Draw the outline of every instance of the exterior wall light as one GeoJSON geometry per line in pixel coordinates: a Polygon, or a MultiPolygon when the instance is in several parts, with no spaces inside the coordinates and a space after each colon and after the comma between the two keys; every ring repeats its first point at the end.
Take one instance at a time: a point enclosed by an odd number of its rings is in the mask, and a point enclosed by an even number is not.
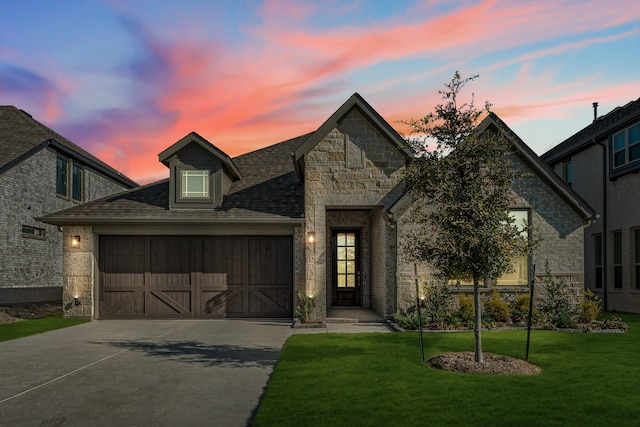
{"type": "Polygon", "coordinates": [[[80,236],[73,236],[71,239],[71,247],[76,248],[78,248],[81,240],[80,236]]]}
{"type": "Polygon", "coordinates": [[[74,299],[74,305],[77,306],[81,305],[81,303],[78,296],[75,296],[74,299]]]}
{"type": "Polygon", "coordinates": [[[308,243],[313,244],[315,244],[316,239],[315,232],[307,232],[307,239],[308,243]]]}

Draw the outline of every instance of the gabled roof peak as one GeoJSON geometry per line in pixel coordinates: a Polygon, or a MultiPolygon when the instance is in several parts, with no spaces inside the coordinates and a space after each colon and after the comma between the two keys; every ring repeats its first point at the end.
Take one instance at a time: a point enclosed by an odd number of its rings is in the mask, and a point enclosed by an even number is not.
{"type": "Polygon", "coordinates": [[[161,162],[168,167],[171,158],[186,147],[192,144],[196,144],[201,147],[215,157],[222,161],[223,165],[231,172],[235,179],[241,179],[242,175],[231,158],[227,154],[194,131],[193,131],[160,153],[158,155],[160,163],[161,162]]]}
{"type": "Polygon", "coordinates": [[[413,153],[407,147],[404,140],[389,124],[359,93],[355,92],[314,132],[313,132],[307,140],[291,154],[295,169],[299,179],[303,179],[303,168],[304,156],[308,153],[324,138],[335,128],[339,125],[340,121],[354,108],[358,108],[380,131],[384,135],[408,158],[413,157],[413,153]]]}

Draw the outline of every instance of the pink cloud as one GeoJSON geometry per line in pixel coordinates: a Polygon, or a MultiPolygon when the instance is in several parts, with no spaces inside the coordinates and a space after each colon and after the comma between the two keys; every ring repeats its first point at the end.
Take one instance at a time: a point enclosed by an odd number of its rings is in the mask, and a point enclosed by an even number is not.
{"type": "MultiPolygon", "coordinates": [[[[459,65],[497,50],[510,49],[578,34],[583,31],[594,32],[612,25],[637,20],[640,16],[639,8],[595,7],[596,1],[558,3],[546,1],[532,3],[484,1],[443,13],[438,7],[446,2],[425,2],[401,19],[396,17],[372,25],[320,28],[310,25],[310,16],[324,12],[313,4],[296,2],[293,6],[280,0],[270,0],[259,9],[262,25],[242,28],[253,38],[250,45],[226,45],[210,40],[184,39],[164,40],[131,17],[123,17],[123,25],[139,44],[134,60],[125,67],[124,75],[131,81],[131,107],[123,110],[105,109],[79,123],[66,123],[70,139],[86,144],[93,153],[142,183],[166,176],[167,169],[156,160],[158,153],[191,131],[196,131],[211,142],[233,156],[314,130],[354,91],[354,74],[373,65],[401,60],[431,57],[438,65],[399,76],[382,76],[373,83],[365,83],[363,95],[394,126],[402,128],[396,121],[426,114],[439,102],[438,90],[442,73],[450,76],[459,65]],[[415,87],[437,77],[437,87],[415,87]]],[[[516,63],[524,63],[516,77],[510,82],[486,82],[483,77],[473,89],[493,102],[496,110],[504,119],[521,120],[539,114],[560,114],[561,106],[575,105],[594,95],[576,95],[594,87],[594,76],[585,77],[559,85],[550,71],[539,74],[531,73],[529,63],[543,57],[635,35],[633,30],[612,36],[594,36],[580,42],[567,41],[554,48],[540,48],[488,67],[486,71],[516,63]]],[[[596,87],[595,96],[606,91],[596,87]]]]}

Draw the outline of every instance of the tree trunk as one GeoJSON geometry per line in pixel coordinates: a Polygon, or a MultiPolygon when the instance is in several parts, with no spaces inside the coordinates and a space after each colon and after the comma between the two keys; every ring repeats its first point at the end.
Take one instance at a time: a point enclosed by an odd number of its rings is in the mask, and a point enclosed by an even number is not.
{"type": "Polygon", "coordinates": [[[479,289],[479,278],[474,277],[474,338],[475,362],[482,363],[483,361],[482,347],[481,340],[481,309],[479,289]]]}

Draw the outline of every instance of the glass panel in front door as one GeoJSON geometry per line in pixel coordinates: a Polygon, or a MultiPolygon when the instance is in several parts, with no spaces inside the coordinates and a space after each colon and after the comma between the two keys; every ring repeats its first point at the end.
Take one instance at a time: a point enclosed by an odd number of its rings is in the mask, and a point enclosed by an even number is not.
{"type": "Polygon", "coordinates": [[[357,279],[356,256],[357,252],[356,241],[356,234],[352,232],[337,232],[336,260],[337,288],[355,288],[357,283],[357,279]]]}

